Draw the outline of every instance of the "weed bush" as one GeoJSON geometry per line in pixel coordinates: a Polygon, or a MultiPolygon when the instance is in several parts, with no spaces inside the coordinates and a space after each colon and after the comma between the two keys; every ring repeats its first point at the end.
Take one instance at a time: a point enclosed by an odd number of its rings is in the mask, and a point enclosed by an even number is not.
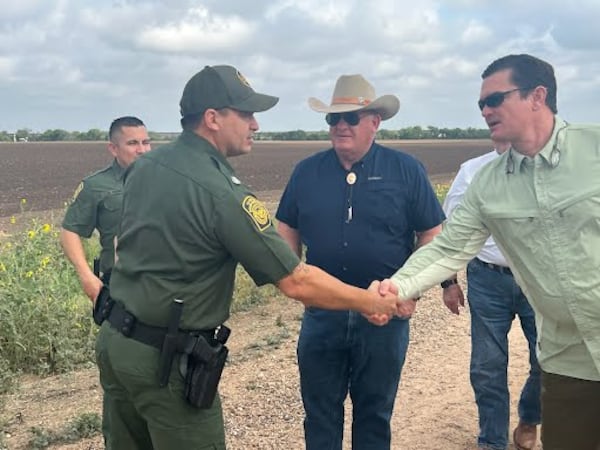
{"type": "Polygon", "coordinates": [[[440,204],[442,204],[449,190],[450,186],[451,185],[447,184],[436,183],[434,186],[434,191],[437,197],[440,204]]]}
{"type": "Polygon", "coordinates": [[[90,316],[91,303],[81,292],[77,278],[69,263],[64,257],[58,241],[58,231],[48,223],[41,224],[35,220],[25,227],[12,221],[17,231],[0,245],[0,359],[0,366],[12,372],[26,372],[40,374],[64,371],[92,358],[92,347],[95,331],[90,316]]]}

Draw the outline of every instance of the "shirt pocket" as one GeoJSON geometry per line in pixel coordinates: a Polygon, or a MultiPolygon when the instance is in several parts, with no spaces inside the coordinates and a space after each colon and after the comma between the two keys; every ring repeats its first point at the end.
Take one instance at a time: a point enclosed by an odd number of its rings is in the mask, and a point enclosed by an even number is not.
{"type": "Polygon", "coordinates": [[[397,182],[387,181],[371,181],[366,184],[365,194],[358,207],[364,209],[366,217],[371,229],[376,231],[383,230],[390,231],[396,234],[402,235],[410,231],[409,189],[401,185],[397,182]]]}
{"type": "Polygon", "coordinates": [[[581,239],[587,237],[581,235],[588,234],[597,236],[600,231],[600,186],[594,189],[582,192],[560,201],[555,206],[555,210],[560,220],[565,223],[565,232],[573,234],[573,238],[581,239]]]}
{"type": "Polygon", "coordinates": [[[112,192],[105,196],[101,203],[101,207],[99,211],[98,220],[98,229],[102,232],[114,232],[120,222],[122,203],[122,192],[112,192]]]}
{"type": "Polygon", "coordinates": [[[483,207],[484,223],[499,242],[510,242],[510,247],[531,249],[539,245],[540,233],[540,219],[538,211],[534,209],[525,209],[505,211],[486,211],[483,207]]]}
{"type": "Polygon", "coordinates": [[[122,192],[111,192],[103,199],[102,203],[104,209],[110,212],[120,211],[122,203],[122,192]]]}

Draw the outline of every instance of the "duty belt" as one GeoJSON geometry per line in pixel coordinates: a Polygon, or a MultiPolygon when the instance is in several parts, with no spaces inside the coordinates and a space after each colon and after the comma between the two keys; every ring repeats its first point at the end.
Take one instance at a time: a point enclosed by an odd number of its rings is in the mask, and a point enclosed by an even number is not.
{"type": "MultiPolygon", "coordinates": [[[[166,327],[151,326],[140,321],[131,313],[126,310],[120,303],[115,302],[106,320],[118,331],[125,336],[139,342],[156,348],[162,350],[163,343],[168,330],[166,327]]],[[[177,331],[176,337],[176,352],[185,353],[194,346],[199,336],[203,336],[210,345],[216,340],[217,329],[210,329],[208,330],[192,330],[188,331],[182,330],[177,331]]]]}

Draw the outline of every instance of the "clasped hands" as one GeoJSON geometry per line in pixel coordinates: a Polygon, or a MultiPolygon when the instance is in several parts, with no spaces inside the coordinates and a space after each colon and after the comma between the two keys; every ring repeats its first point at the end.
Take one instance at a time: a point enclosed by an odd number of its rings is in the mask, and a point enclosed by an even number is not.
{"type": "Polygon", "coordinates": [[[373,281],[368,288],[369,291],[378,293],[380,298],[376,301],[372,314],[363,314],[363,316],[373,324],[381,326],[387,324],[394,315],[407,318],[411,317],[416,307],[416,301],[411,299],[405,300],[398,298],[398,288],[392,283],[390,279],[386,279],[382,281],[373,281]]]}

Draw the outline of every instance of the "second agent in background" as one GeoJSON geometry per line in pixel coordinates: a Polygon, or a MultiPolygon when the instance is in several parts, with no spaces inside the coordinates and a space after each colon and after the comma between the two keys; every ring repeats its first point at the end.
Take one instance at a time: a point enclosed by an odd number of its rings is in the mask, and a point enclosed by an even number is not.
{"type": "MultiPolygon", "coordinates": [[[[528,342],[529,352],[530,372],[521,393],[518,408],[519,423],[513,432],[513,440],[519,449],[533,449],[537,439],[537,426],[541,419],[541,372],[536,355],[536,335],[535,314],[523,292],[516,282],[505,258],[491,235],[477,256],[467,266],[468,297],[471,320],[471,355],[470,378],[479,414],[479,426],[478,447],[485,449],[507,449],[510,412],[510,402],[507,377],[509,346],[508,335],[514,319],[518,315],[523,332],[528,342]]],[[[485,165],[498,157],[511,147],[509,142],[493,140],[495,150],[462,163],[443,204],[444,211],[450,220],[453,211],[460,203],[475,174],[485,165]]],[[[459,314],[459,305],[464,305],[463,295],[458,284],[445,281],[443,293],[444,304],[455,314],[459,314]]]]}
{"type": "MultiPolygon", "coordinates": [[[[376,97],[374,87],[361,75],[343,75],[337,81],[330,106],[314,98],[308,99],[312,110],[323,113],[330,128],[331,148],[301,161],[296,167],[283,194],[277,213],[278,230],[299,257],[302,252],[302,244],[306,245],[306,261],[351,285],[366,288],[373,281],[391,276],[417,247],[426,244],[440,231],[444,215],[421,164],[411,156],[379,145],[374,141],[380,122],[394,116],[399,108],[399,100],[393,94],[376,97]]],[[[353,406],[352,445],[354,449],[390,449],[390,421],[409,338],[409,321],[395,317],[382,327],[375,326],[360,314],[352,311],[329,311],[309,305],[305,310],[298,345],[298,358],[302,396],[306,414],[304,425],[307,450],[342,449],[345,399],[350,392],[353,406]]]]}
{"type": "MultiPolygon", "coordinates": [[[[145,125],[138,117],[124,116],[113,120],[110,126],[108,148],[114,159],[110,165],[84,179],[77,188],[63,219],[60,240],[64,253],[74,266],[85,294],[94,302],[98,296],[103,283],[108,284],[114,261],[114,238],[120,222],[123,191],[123,179],[126,168],[141,155],[151,149],[150,139],[145,125]],[[95,274],[89,266],[84,249],[82,239],[91,237],[94,230],[98,230],[101,248],[99,260],[99,275],[95,274]]],[[[102,426],[105,443],[110,442],[108,418],[104,413],[102,426]]]]}
{"type": "Polygon", "coordinates": [[[83,290],[92,302],[96,299],[102,285],[100,278],[94,274],[87,261],[82,242],[82,238],[90,238],[95,229],[99,232],[101,251],[99,262],[100,273],[108,277],[114,263],[114,240],[120,220],[123,191],[123,178],[126,168],[141,155],[151,149],[150,139],[145,125],[138,117],[125,116],[114,119],[109,128],[108,150],[114,157],[113,162],[105,168],[85,178],[77,188],[63,220],[60,241],[65,254],[76,270],[83,290]]]}

